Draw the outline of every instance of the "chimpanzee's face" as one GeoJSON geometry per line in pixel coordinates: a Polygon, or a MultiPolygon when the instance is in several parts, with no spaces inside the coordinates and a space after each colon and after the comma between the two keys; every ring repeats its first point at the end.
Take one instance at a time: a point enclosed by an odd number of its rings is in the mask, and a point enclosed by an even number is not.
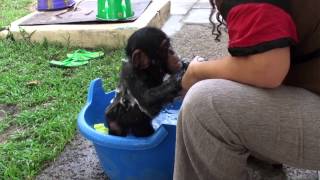
{"type": "Polygon", "coordinates": [[[180,59],[173,49],[170,43],[169,39],[164,39],[161,44],[160,47],[160,57],[162,58],[161,60],[165,62],[166,68],[167,73],[172,74],[178,72],[182,65],[180,59]]]}
{"type": "Polygon", "coordinates": [[[169,74],[173,74],[177,72],[178,72],[182,65],[180,59],[175,52],[175,51],[171,50],[173,49],[171,47],[168,51],[168,56],[166,64],[167,64],[167,69],[169,74]]]}

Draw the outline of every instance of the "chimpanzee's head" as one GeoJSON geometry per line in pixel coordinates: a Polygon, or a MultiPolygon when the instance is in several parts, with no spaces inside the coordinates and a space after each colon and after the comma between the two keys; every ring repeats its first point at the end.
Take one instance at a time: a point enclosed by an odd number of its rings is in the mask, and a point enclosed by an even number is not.
{"type": "Polygon", "coordinates": [[[181,63],[177,55],[171,47],[170,40],[164,32],[157,28],[151,27],[146,27],[140,29],[135,32],[129,37],[127,45],[125,50],[128,60],[133,64],[135,68],[142,70],[147,69],[152,66],[160,69],[164,71],[164,73],[175,74],[181,67],[181,63]]]}

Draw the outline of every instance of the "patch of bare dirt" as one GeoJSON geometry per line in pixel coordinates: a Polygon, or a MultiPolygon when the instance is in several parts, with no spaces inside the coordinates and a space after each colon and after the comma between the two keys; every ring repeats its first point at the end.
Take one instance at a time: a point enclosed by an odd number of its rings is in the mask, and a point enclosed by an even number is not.
{"type": "Polygon", "coordinates": [[[7,116],[12,115],[14,116],[19,113],[19,109],[17,105],[11,104],[0,104],[0,121],[6,118],[7,116]]]}
{"type": "Polygon", "coordinates": [[[108,180],[108,177],[104,173],[103,169],[101,167],[94,148],[92,143],[83,138],[78,132],[75,137],[71,143],[67,145],[64,151],[56,160],[48,164],[46,169],[39,174],[36,178],[36,180],[53,180],[60,179],[69,180],[73,179],[86,180],[108,180]]]}
{"type": "Polygon", "coordinates": [[[5,143],[8,138],[12,135],[14,135],[23,131],[24,131],[24,130],[16,126],[11,126],[13,127],[10,127],[2,133],[0,135],[0,144],[5,143]]]}
{"type": "MultiPolygon", "coordinates": [[[[16,116],[20,111],[19,107],[17,105],[13,104],[0,104],[0,121],[4,120],[6,117],[11,116],[16,116]]],[[[0,133],[0,144],[4,143],[10,136],[22,131],[22,129],[21,129],[16,126],[12,126],[5,130],[4,132],[0,133]]]]}

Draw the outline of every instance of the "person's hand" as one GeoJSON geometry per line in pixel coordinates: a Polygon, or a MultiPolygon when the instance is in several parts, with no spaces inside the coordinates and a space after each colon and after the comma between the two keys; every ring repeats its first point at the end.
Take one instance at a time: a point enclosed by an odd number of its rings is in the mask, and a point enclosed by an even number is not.
{"type": "Polygon", "coordinates": [[[203,58],[196,56],[190,63],[182,79],[181,85],[182,87],[182,94],[184,94],[189,90],[191,86],[200,80],[197,76],[197,71],[199,70],[199,66],[202,62],[203,64],[203,58]]]}

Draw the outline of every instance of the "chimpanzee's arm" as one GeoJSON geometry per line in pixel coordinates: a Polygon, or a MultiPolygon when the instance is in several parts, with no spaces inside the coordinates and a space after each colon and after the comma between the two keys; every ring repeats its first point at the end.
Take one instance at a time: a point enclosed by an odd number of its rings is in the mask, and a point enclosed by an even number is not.
{"type": "Polygon", "coordinates": [[[176,97],[178,93],[181,89],[181,81],[183,73],[183,72],[178,73],[174,75],[172,75],[160,85],[149,89],[146,83],[148,82],[144,82],[142,78],[138,77],[134,72],[131,65],[127,64],[123,66],[122,73],[122,78],[126,84],[128,88],[132,94],[138,101],[142,106],[150,106],[156,103],[158,103],[162,104],[167,102],[171,100],[175,97],[176,97]]]}

